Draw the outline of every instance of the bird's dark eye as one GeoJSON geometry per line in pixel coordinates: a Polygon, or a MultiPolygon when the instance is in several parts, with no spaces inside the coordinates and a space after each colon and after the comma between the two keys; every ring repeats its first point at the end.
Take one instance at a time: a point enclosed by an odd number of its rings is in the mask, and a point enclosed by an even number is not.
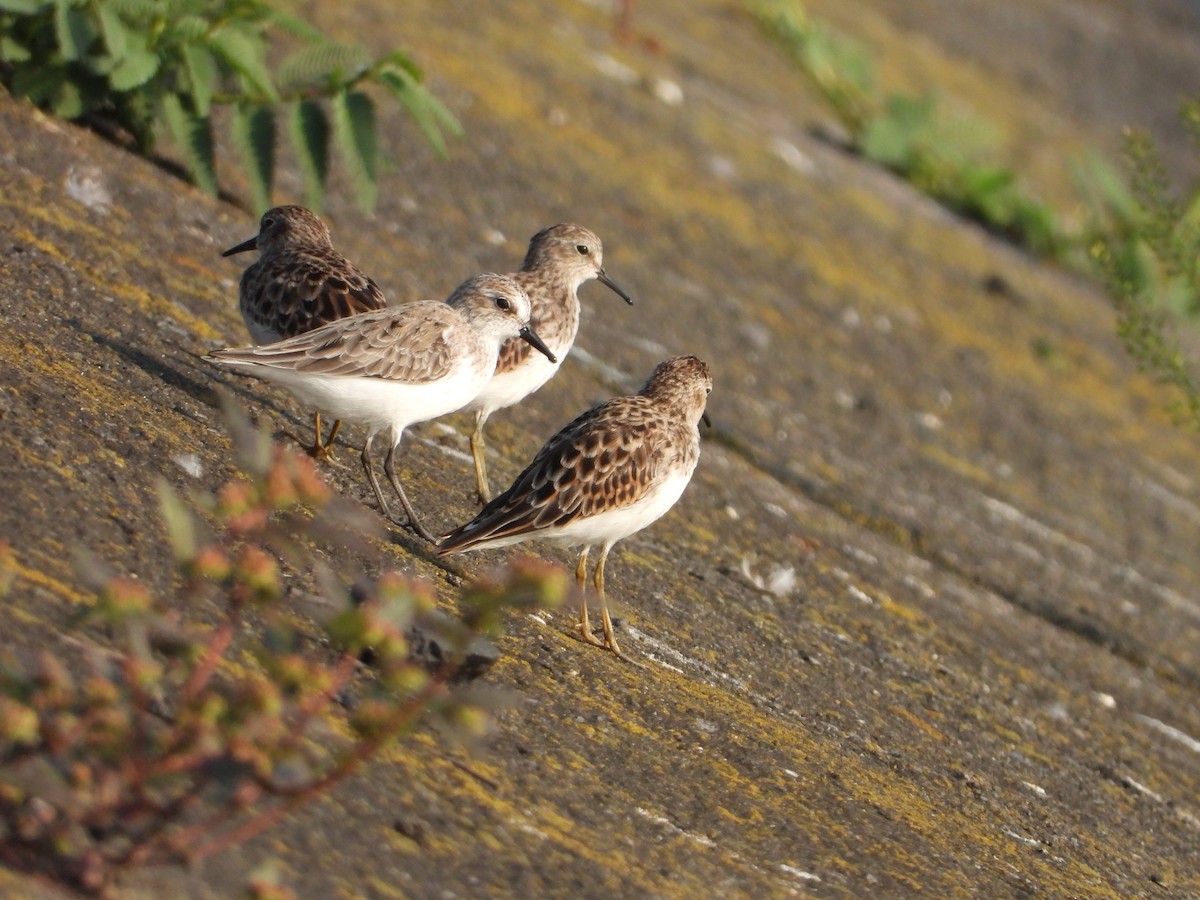
{"type": "Polygon", "coordinates": [[[264,216],[261,223],[261,230],[267,230],[271,228],[275,225],[275,218],[268,216],[264,216]]]}
{"type": "Polygon", "coordinates": [[[496,304],[497,308],[503,311],[508,311],[511,305],[509,300],[506,297],[500,296],[496,298],[496,304]]]}
{"type": "Polygon", "coordinates": [[[575,246],[577,251],[580,255],[588,255],[590,252],[590,248],[585,244],[579,244],[575,246]]]}

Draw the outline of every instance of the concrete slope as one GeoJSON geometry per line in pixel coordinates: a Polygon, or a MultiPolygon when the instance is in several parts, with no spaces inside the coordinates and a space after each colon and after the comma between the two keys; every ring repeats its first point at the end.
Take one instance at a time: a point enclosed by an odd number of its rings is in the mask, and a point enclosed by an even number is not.
{"type": "MultiPolygon", "coordinates": [[[[576,350],[541,393],[490,421],[493,480],[512,478],[546,437],[593,401],[635,388],[661,358],[690,351],[711,362],[716,380],[700,468],[675,511],[616,550],[607,571],[623,647],[649,667],[632,667],[569,638],[569,615],[514,618],[489,681],[517,689],[519,700],[471,758],[423,733],[264,837],[190,871],[137,873],[128,895],[233,896],[258,860],[275,856],[298,896],[896,896],[1183,897],[1200,895],[1200,609],[1200,449],[1161,412],[1165,398],[1122,353],[1104,295],[1085,279],[1032,258],[815,135],[829,123],[820,103],[736,3],[637,3],[634,44],[614,44],[607,5],[537,1],[484,9],[472,3],[355,3],[320,12],[335,35],[410,49],[468,131],[439,162],[405,119],[384,119],[390,159],[375,219],[361,218],[339,182],[328,212],[336,243],[397,301],[443,297],[467,274],[515,269],[533,232],[558,220],[584,223],[604,238],[606,270],[637,298],[633,309],[591,284],[576,350]]],[[[232,470],[214,391],[231,390],[270,428],[304,431],[308,412],[279,390],[222,375],[201,358],[211,348],[247,340],[235,307],[240,264],[218,253],[255,232],[255,220],[86,132],[0,98],[0,484],[0,535],[17,549],[18,582],[0,617],[8,646],[65,648],[105,638],[69,624],[86,595],[72,562],[80,547],[166,591],[172,578],[153,482],[214,486],[232,470]]],[[[857,19],[840,6],[843,28],[859,22],[887,60],[926,60],[946,81],[1003,98],[1003,120],[1045,184],[1054,180],[1046,140],[1084,146],[1093,126],[1069,103],[932,48],[869,8],[857,19]]],[[[401,463],[415,503],[437,529],[474,514],[465,416],[415,429],[401,463]]],[[[456,589],[407,533],[383,548],[392,565],[436,579],[447,600],[456,589]]],[[[351,451],[328,478],[342,492],[374,506],[351,451]]],[[[293,576],[299,611],[316,616],[307,572],[293,576]]],[[[285,170],[276,199],[299,200],[299,177],[285,170]]],[[[467,573],[504,560],[500,552],[468,558],[467,573]]],[[[1200,34],[1177,27],[1177,39],[1200,52],[1200,34]]],[[[1118,5],[1095,3],[1086,12],[1102,22],[1118,5]]]]}

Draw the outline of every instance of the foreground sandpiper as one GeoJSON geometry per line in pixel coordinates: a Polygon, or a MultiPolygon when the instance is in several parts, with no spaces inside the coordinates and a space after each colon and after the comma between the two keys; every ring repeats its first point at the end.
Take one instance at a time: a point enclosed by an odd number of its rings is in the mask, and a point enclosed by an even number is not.
{"type": "Polygon", "coordinates": [[[556,357],[556,362],[534,353],[528,345],[518,340],[509,340],[502,347],[494,376],[466,410],[476,412],[475,427],[471,440],[478,492],[484,503],[491,499],[485,459],[484,424],[495,411],[516,404],[543,386],[557,371],[573,344],[578,330],[580,307],[577,290],[585,282],[597,278],[632,306],[631,297],[604,272],[602,242],[593,232],[579,225],[557,223],[532,237],[521,271],[509,274],[528,292],[532,306],[531,324],[556,357]]]}
{"type": "MultiPolygon", "coordinates": [[[[244,271],[239,284],[239,310],[255,344],[268,344],[297,336],[341,318],[387,307],[386,299],[376,283],[333,248],[329,229],[319,217],[300,205],[277,206],[262,215],[258,235],[223,252],[225,257],[257,249],[261,256],[244,271]]],[[[319,459],[332,459],[331,449],[342,422],[335,421],[327,441],[323,442],[319,411],[314,417],[314,441],[308,453],[319,459]]]]}
{"type": "Polygon", "coordinates": [[[383,466],[415,532],[432,543],[435,539],[420,523],[394,471],[394,457],[406,427],[459,410],[472,400],[492,375],[502,341],[519,336],[554,361],[554,355],[530,327],[530,301],[521,286],[505,275],[483,274],[464,281],[445,302],[423,301],[346,317],[293,338],[262,346],[213,351],[208,357],[217,363],[283,384],[301,400],[340,419],[365,426],[369,432],[360,457],[382,512],[394,522],[374,472],[369,450],[374,436],[387,427],[392,442],[383,466]]]}
{"type": "Polygon", "coordinates": [[[509,489],[487,504],[473,520],[441,538],[438,554],[502,547],[529,540],[543,540],[558,546],[582,546],[575,575],[581,590],[579,629],[582,640],[601,645],[621,657],[605,598],[604,565],[612,545],[655,522],[675,504],[692,477],[700,454],[698,429],[713,382],[708,365],[695,356],[679,356],[659,364],[639,394],[615,398],[580,415],[549,440],[509,489]],[[594,544],[602,545],[592,581],[600,602],[604,638],[602,643],[591,634],[584,588],[589,551],[594,544]]]}

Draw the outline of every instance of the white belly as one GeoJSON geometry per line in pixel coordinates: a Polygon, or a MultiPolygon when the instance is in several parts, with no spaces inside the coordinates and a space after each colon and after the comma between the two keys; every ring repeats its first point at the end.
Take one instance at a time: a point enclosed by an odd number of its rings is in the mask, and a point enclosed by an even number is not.
{"type": "Polygon", "coordinates": [[[532,353],[518,369],[494,374],[467,407],[469,411],[483,410],[485,419],[496,411],[516,404],[537,390],[555,375],[561,365],[564,353],[556,350],[558,362],[552,363],[540,352],[532,353]]]}
{"type": "Polygon", "coordinates": [[[255,375],[284,385],[301,401],[333,417],[367,427],[371,434],[390,427],[394,444],[408,425],[432,419],[459,410],[473,399],[488,380],[489,371],[460,363],[445,377],[437,381],[423,384],[412,384],[372,377],[330,375],[253,365],[246,368],[255,375]]]}
{"type": "Polygon", "coordinates": [[[642,499],[627,507],[606,511],[584,519],[578,519],[565,525],[524,534],[508,536],[482,542],[470,549],[484,549],[504,547],[530,540],[541,540],[553,545],[566,547],[614,543],[647,527],[668,512],[676,503],[689,482],[695,465],[662,482],[642,499]]]}

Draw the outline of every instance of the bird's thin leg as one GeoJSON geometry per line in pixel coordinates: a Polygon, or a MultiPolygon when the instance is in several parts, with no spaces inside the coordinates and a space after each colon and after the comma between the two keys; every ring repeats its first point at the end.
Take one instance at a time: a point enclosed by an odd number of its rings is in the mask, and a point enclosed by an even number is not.
{"type": "Polygon", "coordinates": [[[438,539],[433,535],[421,524],[396,475],[394,467],[395,452],[398,445],[394,443],[386,456],[384,466],[386,473],[400,499],[408,518],[409,525],[415,533],[428,542],[436,544],[438,539]]]}
{"type": "Polygon", "coordinates": [[[315,412],[314,417],[314,438],[312,446],[308,451],[309,455],[318,460],[322,460],[333,465],[339,465],[332,451],[333,446],[342,423],[340,419],[335,421],[328,439],[322,442],[321,412],[315,412]]]}
{"type": "Polygon", "coordinates": [[[576,569],[576,579],[580,597],[579,621],[578,626],[582,641],[600,646],[601,642],[595,638],[591,632],[587,607],[586,584],[587,563],[590,547],[585,546],[580,554],[576,569]]]}
{"type": "Polygon", "coordinates": [[[486,417],[483,410],[479,410],[476,414],[475,428],[470,439],[470,443],[474,462],[478,494],[481,501],[486,504],[492,499],[487,475],[485,455],[486,450],[483,433],[486,417]]]}
{"type": "Polygon", "coordinates": [[[617,643],[610,615],[607,607],[604,583],[604,567],[611,547],[611,543],[605,543],[601,550],[594,575],[594,585],[600,601],[604,637],[603,646],[624,661],[630,662],[629,658],[622,653],[617,643]]]}
{"type": "Polygon", "coordinates": [[[390,520],[395,521],[385,500],[376,476],[373,470],[372,459],[370,455],[370,446],[375,434],[369,434],[365,441],[361,457],[362,464],[372,487],[378,504],[382,513],[390,520]]]}

